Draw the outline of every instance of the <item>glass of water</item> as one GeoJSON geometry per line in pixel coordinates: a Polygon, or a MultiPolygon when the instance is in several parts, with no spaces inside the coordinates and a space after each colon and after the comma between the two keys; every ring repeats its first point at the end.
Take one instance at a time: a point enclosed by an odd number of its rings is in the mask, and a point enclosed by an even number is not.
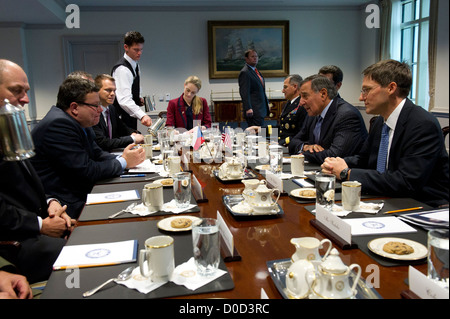
{"type": "Polygon", "coordinates": [[[334,204],[335,194],[335,176],[330,174],[320,173],[316,175],[315,188],[316,186],[316,205],[320,205],[324,207],[329,210],[331,210],[334,204]]]}
{"type": "Polygon", "coordinates": [[[173,189],[175,201],[178,208],[185,208],[189,206],[191,197],[191,174],[188,172],[182,172],[180,173],[174,174],[174,178],[173,189]]]}
{"type": "Polygon", "coordinates": [[[213,275],[218,268],[220,257],[220,245],[218,221],[216,219],[208,218],[204,218],[200,223],[193,225],[192,230],[193,250],[194,258],[198,273],[204,276],[213,275]]]}
{"type": "Polygon", "coordinates": [[[282,174],[283,162],[283,150],[279,148],[274,148],[276,149],[270,149],[270,165],[272,173],[281,175],[282,174]]]}
{"type": "Polygon", "coordinates": [[[441,286],[447,289],[449,288],[449,229],[436,229],[434,230],[430,230],[428,234],[428,277],[434,281],[441,286]]]}
{"type": "Polygon", "coordinates": [[[174,156],[174,151],[170,149],[166,149],[162,150],[162,155],[163,167],[165,172],[169,172],[169,157],[174,156]]]}

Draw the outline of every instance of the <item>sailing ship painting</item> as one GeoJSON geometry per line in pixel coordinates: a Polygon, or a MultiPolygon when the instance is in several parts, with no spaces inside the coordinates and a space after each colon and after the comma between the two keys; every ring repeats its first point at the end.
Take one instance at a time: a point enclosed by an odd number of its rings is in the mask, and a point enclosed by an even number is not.
{"type": "Polygon", "coordinates": [[[282,29],[266,27],[249,28],[245,27],[241,28],[230,28],[225,27],[216,29],[216,63],[217,71],[239,71],[243,66],[245,62],[244,54],[247,50],[252,49],[257,51],[259,58],[258,69],[263,70],[278,70],[283,68],[283,42],[282,29]]]}

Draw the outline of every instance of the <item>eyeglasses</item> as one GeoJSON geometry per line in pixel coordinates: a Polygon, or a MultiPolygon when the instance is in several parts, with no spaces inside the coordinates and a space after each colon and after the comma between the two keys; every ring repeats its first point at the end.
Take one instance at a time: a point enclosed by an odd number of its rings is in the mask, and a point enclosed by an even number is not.
{"type": "Polygon", "coordinates": [[[97,109],[102,106],[100,104],[96,105],[83,102],[75,102],[78,104],[85,105],[95,109],[97,109]]]}
{"type": "Polygon", "coordinates": [[[371,88],[363,88],[361,91],[361,93],[363,97],[367,97],[372,90],[378,87],[380,87],[380,85],[376,86],[375,86],[371,88]]]}

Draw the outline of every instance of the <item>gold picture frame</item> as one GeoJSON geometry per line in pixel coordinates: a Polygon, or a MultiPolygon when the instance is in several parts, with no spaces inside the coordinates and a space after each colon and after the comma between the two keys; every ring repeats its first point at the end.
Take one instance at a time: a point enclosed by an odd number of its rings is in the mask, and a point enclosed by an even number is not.
{"type": "Polygon", "coordinates": [[[208,36],[209,78],[215,79],[237,78],[245,62],[244,54],[247,49],[253,48],[258,52],[259,58],[258,68],[264,77],[284,77],[289,75],[289,21],[280,20],[282,21],[208,21],[208,36]]]}

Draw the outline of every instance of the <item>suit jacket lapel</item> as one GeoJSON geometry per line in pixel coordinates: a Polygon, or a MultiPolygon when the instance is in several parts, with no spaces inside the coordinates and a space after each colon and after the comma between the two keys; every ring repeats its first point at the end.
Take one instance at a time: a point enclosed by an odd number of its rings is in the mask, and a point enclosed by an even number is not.
{"type": "Polygon", "coordinates": [[[335,98],[329,108],[326,114],[322,124],[320,133],[319,144],[320,144],[323,139],[323,137],[328,131],[328,129],[333,122],[335,115],[337,111],[337,99],[335,98]]]}

